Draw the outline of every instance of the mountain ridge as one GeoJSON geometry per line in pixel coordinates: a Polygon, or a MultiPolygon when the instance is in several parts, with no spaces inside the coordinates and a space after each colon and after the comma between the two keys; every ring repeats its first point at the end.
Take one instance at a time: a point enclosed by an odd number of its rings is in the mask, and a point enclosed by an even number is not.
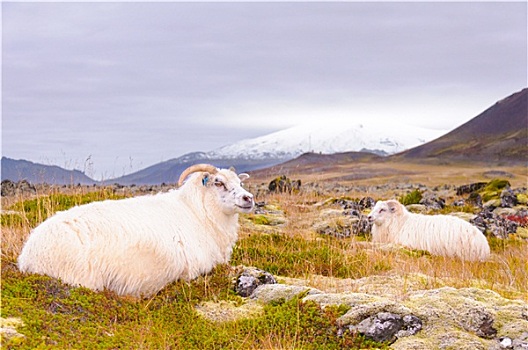
{"type": "Polygon", "coordinates": [[[423,145],[403,151],[394,158],[435,160],[470,161],[507,162],[528,163],[528,88],[523,89],[499,101],[466,123],[444,135],[423,145]]]}
{"type": "Polygon", "coordinates": [[[24,160],[16,160],[2,156],[1,161],[1,179],[15,181],[25,180],[31,183],[38,183],[59,184],[74,184],[91,185],[99,183],[92,179],[79,170],[67,170],[55,165],[46,165],[24,160]]]}
{"type": "Polygon", "coordinates": [[[205,162],[221,167],[235,166],[239,172],[246,172],[269,168],[276,171],[295,167],[306,166],[318,170],[327,168],[317,165],[326,162],[332,163],[394,160],[426,162],[447,162],[452,161],[494,163],[528,163],[528,87],[500,100],[477,116],[462,125],[435,139],[431,134],[423,135],[425,129],[413,127],[404,131],[398,130],[399,135],[388,137],[387,130],[392,132],[396,126],[387,124],[351,123],[346,127],[341,124],[336,127],[331,125],[309,123],[252,139],[242,141],[208,152],[193,152],[148,167],[127,175],[103,181],[96,181],[77,170],[67,170],[54,166],[48,166],[22,160],[17,161],[2,156],[2,180],[7,179],[14,181],[25,179],[31,182],[42,182],[68,184],[120,183],[124,185],[145,184],[175,183],[183,170],[192,164],[205,162]],[[360,131],[369,135],[376,135],[370,140],[361,140],[360,131]],[[322,135],[330,136],[335,142],[326,142],[322,135]],[[350,134],[354,137],[354,145],[349,144],[350,134]],[[409,134],[414,138],[410,143],[409,134]],[[355,148],[348,152],[346,148],[355,148]]]}
{"type": "Polygon", "coordinates": [[[327,154],[351,152],[368,152],[380,155],[390,155],[424,143],[437,137],[446,132],[445,130],[437,130],[398,123],[377,123],[361,121],[350,119],[335,124],[324,120],[306,123],[255,138],[244,140],[225,146],[207,153],[209,157],[216,158],[226,158],[271,159],[275,158],[292,159],[306,153],[318,153],[327,154]]]}

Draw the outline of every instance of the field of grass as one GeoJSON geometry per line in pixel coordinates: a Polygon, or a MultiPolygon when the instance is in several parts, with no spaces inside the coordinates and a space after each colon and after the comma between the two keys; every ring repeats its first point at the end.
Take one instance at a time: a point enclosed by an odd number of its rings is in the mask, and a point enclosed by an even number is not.
{"type": "MultiPolygon", "coordinates": [[[[233,291],[234,267],[238,265],[253,266],[283,278],[303,279],[309,285],[324,291],[350,291],[350,283],[341,282],[373,276],[406,276],[416,274],[427,276],[420,288],[429,289],[447,285],[458,288],[470,286],[494,290],[506,298],[528,300],[526,289],[528,282],[528,243],[514,238],[504,241],[490,240],[494,257],[485,263],[459,261],[406,250],[380,250],[368,243],[368,237],[354,237],[343,239],[320,235],[314,232],[313,225],[322,207],[332,208],[332,204],[320,205],[334,195],[310,191],[293,194],[262,194],[257,198],[283,214],[278,224],[264,215],[250,214],[241,216],[241,227],[230,265],[217,266],[210,275],[201,277],[189,283],[175,282],[150,299],[141,300],[119,297],[109,292],[95,292],[82,288],[73,288],[49,277],[21,274],[16,267],[16,259],[30,230],[56,211],[97,200],[122,198],[103,188],[91,193],[83,188],[67,193],[41,193],[34,198],[10,198],[8,206],[3,205],[2,224],[2,318],[20,318],[24,325],[16,329],[26,337],[1,340],[5,348],[24,349],[299,349],[387,348],[387,344],[376,344],[354,333],[338,338],[336,319],[347,311],[341,307],[320,308],[317,304],[300,302],[298,298],[266,305],[254,317],[217,323],[200,316],[195,307],[205,302],[225,302],[241,306],[245,301],[233,291]]],[[[402,286],[389,292],[404,297],[408,287],[402,286]]]]}

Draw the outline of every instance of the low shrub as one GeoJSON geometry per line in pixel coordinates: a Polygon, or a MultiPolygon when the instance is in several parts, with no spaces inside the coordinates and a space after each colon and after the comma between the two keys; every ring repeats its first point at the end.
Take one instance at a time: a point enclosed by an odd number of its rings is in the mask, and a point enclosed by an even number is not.
{"type": "Polygon", "coordinates": [[[416,189],[409,193],[404,196],[400,197],[399,201],[404,205],[406,205],[419,204],[422,199],[422,192],[416,189]]]}

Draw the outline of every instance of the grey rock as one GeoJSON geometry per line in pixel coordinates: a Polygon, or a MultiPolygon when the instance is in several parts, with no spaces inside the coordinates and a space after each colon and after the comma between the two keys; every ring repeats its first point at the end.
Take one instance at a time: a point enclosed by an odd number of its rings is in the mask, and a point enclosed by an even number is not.
{"type": "Polygon", "coordinates": [[[497,334],[497,330],[493,326],[494,321],[493,316],[482,307],[477,307],[473,308],[469,308],[463,313],[460,321],[463,328],[468,331],[474,333],[478,336],[487,339],[493,338],[497,334]]]}
{"type": "Polygon", "coordinates": [[[487,233],[497,238],[505,239],[511,234],[515,234],[519,224],[514,221],[508,220],[506,217],[497,215],[492,208],[485,208],[474,217],[474,218],[470,220],[470,223],[474,225],[478,228],[483,232],[487,233]]]}
{"type": "Polygon", "coordinates": [[[462,206],[466,205],[466,201],[463,199],[457,199],[459,200],[455,200],[452,205],[455,206],[459,207],[462,206]]]}
{"type": "MultiPolygon", "coordinates": [[[[321,211],[319,216],[313,226],[314,229],[317,233],[332,236],[338,238],[346,238],[352,235],[361,235],[370,233],[372,225],[368,220],[368,217],[355,209],[342,210],[334,209],[327,209],[321,211]]],[[[345,202],[337,201],[343,206],[348,206],[348,204],[342,204],[345,202]]],[[[345,199],[344,201],[354,203],[345,199]]]]}
{"type": "Polygon", "coordinates": [[[1,196],[3,197],[10,196],[14,196],[16,193],[16,184],[10,180],[3,180],[1,183],[1,196]]]}
{"type": "Polygon", "coordinates": [[[490,348],[490,350],[509,349],[513,349],[513,345],[512,340],[510,337],[501,337],[496,341],[498,342],[497,344],[493,344],[490,348]]]}
{"type": "Polygon", "coordinates": [[[363,197],[359,202],[359,204],[362,209],[373,208],[376,202],[372,197],[363,197]]]}
{"type": "Polygon", "coordinates": [[[514,207],[517,203],[517,198],[512,189],[508,188],[501,192],[500,199],[501,203],[501,207],[510,208],[514,207]]]}
{"type": "Polygon", "coordinates": [[[483,203],[481,195],[477,193],[471,193],[466,200],[466,202],[467,204],[479,207],[482,207],[483,203]]]}
{"type": "Polygon", "coordinates": [[[487,185],[487,182],[477,182],[479,183],[474,183],[466,185],[463,185],[456,188],[456,194],[458,195],[469,194],[473,192],[477,191],[483,188],[487,185]]]}
{"type": "Polygon", "coordinates": [[[403,326],[401,330],[400,330],[396,333],[396,337],[399,338],[410,336],[417,334],[422,328],[422,320],[417,317],[413,315],[405,315],[403,318],[403,326]]]}
{"type": "Polygon", "coordinates": [[[422,323],[420,319],[415,316],[411,315],[400,316],[400,315],[388,312],[380,312],[380,313],[365,319],[356,326],[353,329],[364,335],[365,337],[378,342],[391,342],[398,338],[414,335],[422,329],[422,323]]]}
{"type": "Polygon", "coordinates": [[[520,337],[513,340],[512,344],[513,350],[527,350],[528,348],[528,332],[524,332],[520,337]]]}
{"type": "Polygon", "coordinates": [[[379,342],[391,341],[395,340],[396,334],[403,326],[403,320],[401,316],[390,313],[384,312],[368,318],[360,322],[355,328],[359,333],[363,334],[366,338],[379,342]]]}
{"type": "Polygon", "coordinates": [[[270,192],[281,193],[289,193],[291,194],[300,190],[301,186],[301,180],[292,180],[283,175],[273,180],[269,183],[268,188],[270,192]]]}
{"type": "Polygon", "coordinates": [[[419,203],[420,204],[424,205],[428,208],[438,210],[443,209],[445,206],[445,199],[438,197],[436,194],[432,193],[425,193],[419,203]]]}
{"type": "Polygon", "coordinates": [[[265,284],[276,284],[277,282],[275,278],[269,273],[265,271],[255,268],[245,268],[242,272],[236,279],[235,286],[235,292],[239,295],[243,297],[249,297],[256,290],[258,286],[265,284]]]}
{"type": "Polygon", "coordinates": [[[16,182],[16,183],[10,180],[3,180],[1,183],[1,196],[4,197],[17,195],[22,194],[35,194],[36,190],[35,186],[31,184],[27,181],[23,180],[16,182]]]}

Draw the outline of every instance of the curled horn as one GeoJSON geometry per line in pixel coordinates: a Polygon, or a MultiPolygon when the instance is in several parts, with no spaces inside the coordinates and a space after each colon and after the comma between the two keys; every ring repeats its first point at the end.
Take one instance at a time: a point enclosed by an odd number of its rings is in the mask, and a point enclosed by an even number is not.
{"type": "Polygon", "coordinates": [[[178,188],[182,185],[184,180],[191,174],[197,172],[208,172],[212,174],[216,174],[218,171],[218,169],[212,165],[206,164],[197,164],[192,166],[191,166],[184,170],[181,175],[178,181],[178,188]]]}

